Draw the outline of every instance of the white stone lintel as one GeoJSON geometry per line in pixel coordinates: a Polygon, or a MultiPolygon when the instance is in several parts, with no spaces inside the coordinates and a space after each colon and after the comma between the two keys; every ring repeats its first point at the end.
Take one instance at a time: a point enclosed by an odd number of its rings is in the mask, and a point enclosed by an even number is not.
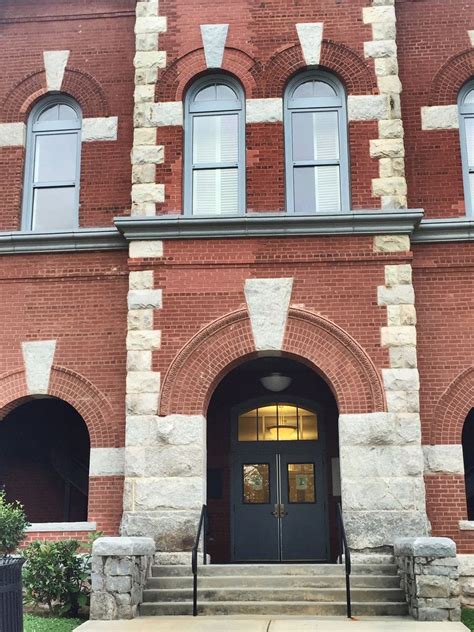
{"type": "Polygon", "coordinates": [[[82,124],[82,131],[81,138],[82,142],[105,141],[116,141],[118,132],[118,117],[114,116],[109,117],[96,117],[84,118],[82,124]]]}
{"type": "Polygon", "coordinates": [[[388,95],[381,94],[383,95],[352,95],[348,96],[348,115],[349,121],[387,120],[390,116],[390,101],[388,95]]]}
{"type": "Polygon", "coordinates": [[[302,51],[305,62],[308,66],[319,65],[320,61],[323,32],[323,22],[319,23],[300,23],[296,24],[296,28],[302,51]]]}
{"type": "Polygon", "coordinates": [[[46,82],[48,91],[60,91],[62,86],[66,67],[70,52],[69,50],[60,50],[56,51],[44,51],[43,54],[44,64],[46,75],[46,82]]]}
{"type": "Polygon", "coordinates": [[[56,348],[56,340],[45,340],[43,341],[26,341],[22,343],[22,350],[26,377],[27,389],[29,394],[48,394],[50,376],[56,348]]]}
{"type": "Polygon", "coordinates": [[[91,448],[90,455],[89,476],[122,476],[124,473],[124,448],[91,448]]]}
{"type": "Polygon", "coordinates": [[[283,102],[281,98],[264,98],[260,99],[246,99],[246,123],[278,123],[283,121],[283,102]]]}
{"type": "Polygon", "coordinates": [[[256,279],[247,279],[245,283],[244,292],[250,318],[256,350],[278,350],[282,349],[293,283],[293,278],[258,278],[256,279]]]}
{"type": "Polygon", "coordinates": [[[24,146],[26,137],[26,128],[25,124],[21,122],[15,123],[0,123],[0,147],[5,147],[24,146]]]}
{"type": "Polygon", "coordinates": [[[228,24],[206,24],[200,26],[207,68],[221,68],[222,64],[229,26],[228,24]]]}
{"type": "Polygon", "coordinates": [[[448,445],[423,445],[424,465],[425,474],[464,474],[464,470],[463,449],[461,444],[452,444],[448,445]]]}
{"type": "Polygon", "coordinates": [[[163,242],[160,240],[139,240],[130,242],[129,250],[129,254],[130,258],[159,258],[163,256],[163,242]]]}

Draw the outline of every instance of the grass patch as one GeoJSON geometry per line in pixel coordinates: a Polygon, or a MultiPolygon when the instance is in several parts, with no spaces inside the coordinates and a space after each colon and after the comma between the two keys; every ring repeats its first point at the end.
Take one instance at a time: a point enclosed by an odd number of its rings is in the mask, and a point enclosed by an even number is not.
{"type": "Polygon", "coordinates": [[[467,628],[468,628],[472,631],[474,631],[474,610],[465,608],[462,611],[462,621],[467,628]]]}
{"type": "Polygon", "coordinates": [[[30,614],[24,614],[24,632],[71,632],[84,622],[78,619],[60,618],[47,617],[30,614]]]}

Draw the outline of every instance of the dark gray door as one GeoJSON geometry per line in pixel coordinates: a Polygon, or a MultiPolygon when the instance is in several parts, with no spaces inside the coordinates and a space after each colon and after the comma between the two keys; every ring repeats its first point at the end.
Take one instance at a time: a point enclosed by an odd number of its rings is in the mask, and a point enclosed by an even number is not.
{"type": "Polygon", "coordinates": [[[233,545],[234,561],[323,561],[328,559],[327,516],[327,505],[323,445],[321,441],[290,442],[282,441],[241,446],[234,458],[233,476],[234,480],[233,515],[233,545]]]}

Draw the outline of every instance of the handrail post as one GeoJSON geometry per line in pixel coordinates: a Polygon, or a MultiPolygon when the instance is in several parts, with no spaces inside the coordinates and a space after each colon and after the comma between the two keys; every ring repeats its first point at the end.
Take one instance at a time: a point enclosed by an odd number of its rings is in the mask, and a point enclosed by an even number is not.
{"type": "Polygon", "coordinates": [[[192,556],[191,560],[193,579],[193,616],[197,616],[198,614],[197,596],[198,552],[201,534],[204,527],[203,551],[204,555],[204,564],[207,564],[207,547],[206,543],[207,537],[207,506],[203,504],[201,511],[195,542],[192,551],[192,556]]]}
{"type": "Polygon", "coordinates": [[[348,546],[343,517],[341,504],[337,504],[337,511],[341,543],[341,562],[342,560],[342,554],[344,554],[345,568],[346,598],[346,606],[347,618],[352,618],[351,590],[350,581],[350,576],[352,568],[350,550],[348,546]]]}

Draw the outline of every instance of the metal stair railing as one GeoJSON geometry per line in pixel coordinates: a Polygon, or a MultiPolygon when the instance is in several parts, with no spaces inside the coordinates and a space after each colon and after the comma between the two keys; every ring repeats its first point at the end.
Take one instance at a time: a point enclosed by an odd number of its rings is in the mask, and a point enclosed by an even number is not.
{"type": "Polygon", "coordinates": [[[351,561],[351,553],[347,541],[343,516],[341,504],[337,504],[337,515],[339,530],[341,549],[341,553],[339,558],[339,562],[342,563],[342,556],[344,556],[345,566],[346,597],[346,604],[347,618],[352,618],[351,590],[350,577],[352,568],[351,561]]]}
{"type": "Polygon", "coordinates": [[[208,521],[207,504],[202,506],[197,532],[196,539],[192,551],[192,563],[193,585],[193,616],[197,616],[198,614],[197,594],[198,572],[198,556],[199,544],[201,539],[201,535],[203,535],[203,564],[207,565],[207,535],[208,521]]]}

